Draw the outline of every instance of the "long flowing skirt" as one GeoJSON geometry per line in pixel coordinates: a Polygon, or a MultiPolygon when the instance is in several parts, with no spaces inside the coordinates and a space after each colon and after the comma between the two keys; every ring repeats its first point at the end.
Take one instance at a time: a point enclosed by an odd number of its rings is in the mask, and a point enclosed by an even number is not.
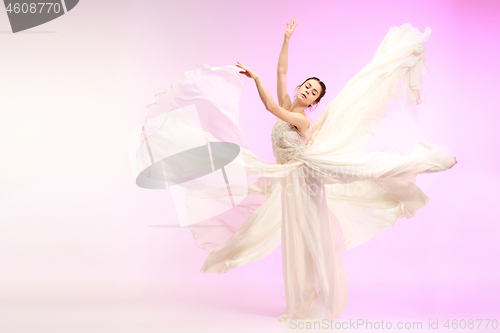
{"type": "Polygon", "coordinates": [[[286,308],[279,320],[284,321],[291,319],[327,318],[334,319],[338,317],[347,306],[348,298],[348,291],[340,247],[340,232],[338,222],[335,217],[328,208],[325,185],[316,178],[310,176],[305,172],[306,166],[301,166],[282,179],[282,212],[283,216],[281,225],[282,243],[282,262],[286,301],[286,308]]]}

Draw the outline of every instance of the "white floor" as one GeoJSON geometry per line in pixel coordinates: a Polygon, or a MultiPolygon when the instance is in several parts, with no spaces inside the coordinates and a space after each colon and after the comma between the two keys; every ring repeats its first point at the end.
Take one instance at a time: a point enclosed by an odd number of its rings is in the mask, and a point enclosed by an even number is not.
{"type": "Polygon", "coordinates": [[[305,322],[300,326],[277,322],[284,309],[284,293],[278,287],[253,285],[209,286],[191,285],[178,283],[170,285],[125,287],[121,286],[67,287],[19,286],[0,289],[0,333],[28,332],[32,333],[51,332],[85,333],[134,332],[142,333],[171,332],[285,332],[292,331],[379,332],[383,331],[406,332],[418,331],[423,332],[498,332],[500,329],[482,329],[486,323],[479,329],[448,329],[444,326],[446,319],[457,319],[500,318],[498,293],[494,295],[494,288],[484,288],[480,290],[464,289],[460,292],[455,288],[430,288],[412,289],[408,286],[372,288],[363,291],[361,287],[351,286],[350,303],[347,309],[337,322],[344,325],[344,329],[335,329],[324,324],[316,329],[308,329],[305,322]],[[370,321],[375,325],[383,320],[385,328],[389,320],[394,327],[399,322],[422,322],[422,329],[401,328],[367,329],[363,324],[357,327],[349,324],[359,320],[370,321]],[[428,330],[429,318],[433,321],[439,320],[439,329],[428,330]]]}

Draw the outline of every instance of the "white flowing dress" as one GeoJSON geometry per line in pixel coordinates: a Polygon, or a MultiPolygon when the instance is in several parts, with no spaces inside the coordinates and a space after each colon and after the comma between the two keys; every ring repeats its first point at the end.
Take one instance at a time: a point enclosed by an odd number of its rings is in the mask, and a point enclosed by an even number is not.
{"type": "Polygon", "coordinates": [[[186,221],[199,247],[208,253],[201,273],[225,273],[239,266],[264,258],[281,245],[283,258],[283,274],[287,306],[279,320],[302,319],[336,319],[346,308],[348,301],[348,289],[341,253],[365,242],[403,217],[410,218],[430,200],[415,184],[416,174],[446,170],[446,158],[451,155],[447,147],[431,144],[424,139],[412,118],[412,109],[421,102],[421,80],[426,68],[425,47],[421,44],[429,39],[431,28],[426,28],[424,34],[407,23],[399,27],[392,27],[382,41],[371,62],[354,77],[328,105],[317,121],[305,132],[300,132],[292,125],[278,118],[271,134],[272,144],[277,163],[268,163],[255,156],[246,142],[238,123],[238,103],[243,87],[239,68],[232,66],[216,67],[200,64],[163,92],[155,95],[156,101],[148,106],[137,153],[138,185],[150,188],[162,188],[155,184],[167,182],[173,198],[184,204],[185,209],[178,219],[186,221]]]}

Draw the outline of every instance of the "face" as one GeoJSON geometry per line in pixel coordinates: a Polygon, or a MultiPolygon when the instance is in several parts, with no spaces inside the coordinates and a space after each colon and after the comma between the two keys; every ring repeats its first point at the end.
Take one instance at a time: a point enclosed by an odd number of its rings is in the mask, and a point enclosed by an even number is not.
{"type": "Polygon", "coordinates": [[[322,92],[322,88],[318,81],[314,79],[311,79],[307,81],[298,89],[296,97],[304,101],[305,104],[310,105],[314,105],[318,103],[314,101],[319,97],[321,90],[322,92]]]}

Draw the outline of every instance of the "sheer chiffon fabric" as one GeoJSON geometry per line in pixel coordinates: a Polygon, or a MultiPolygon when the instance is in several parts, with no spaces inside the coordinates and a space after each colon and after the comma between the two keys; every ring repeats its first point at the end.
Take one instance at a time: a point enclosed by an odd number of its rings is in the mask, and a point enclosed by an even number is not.
{"type": "Polygon", "coordinates": [[[198,246],[206,251],[208,255],[200,272],[221,274],[240,266],[264,258],[281,245],[286,307],[280,321],[293,319],[335,319],[347,308],[348,290],[341,252],[362,244],[383,230],[394,225],[398,217],[410,218],[430,200],[415,184],[417,174],[446,170],[446,157],[451,155],[447,147],[431,144],[424,139],[412,118],[413,107],[421,103],[421,80],[426,68],[424,43],[429,39],[431,28],[426,28],[424,34],[408,23],[390,28],[370,63],[359,72],[328,105],[317,121],[305,133],[278,119],[271,135],[277,163],[268,163],[258,158],[247,144],[238,124],[238,100],[244,86],[236,66],[211,67],[201,63],[162,93],[157,94],[155,103],[148,106],[137,156],[138,167],[148,179],[166,180],[165,169],[171,167],[161,161],[188,149],[205,144],[212,149],[220,142],[233,143],[239,147],[238,158],[243,168],[217,167],[213,156],[211,170],[213,174],[221,171],[229,185],[217,186],[194,175],[193,170],[186,170],[175,186],[182,187],[190,222],[189,226],[198,246]],[[195,120],[182,110],[195,106],[199,120],[195,120]],[[200,134],[207,142],[199,141],[200,134]]]}

